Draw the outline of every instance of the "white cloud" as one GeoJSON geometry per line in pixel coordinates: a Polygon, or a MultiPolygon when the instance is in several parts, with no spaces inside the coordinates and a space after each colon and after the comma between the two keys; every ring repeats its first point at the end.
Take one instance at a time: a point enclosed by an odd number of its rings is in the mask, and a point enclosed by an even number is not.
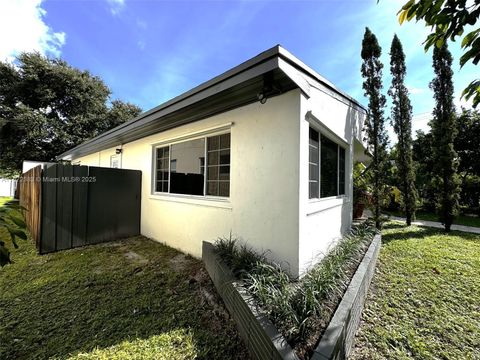
{"type": "Polygon", "coordinates": [[[107,0],[107,2],[109,5],[112,15],[117,15],[124,9],[125,5],[125,0],[107,0]]]}
{"type": "Polygon", "coordinates": [[[26,51],[38,51],[45,55],[59,56],[61,52],[61,48],[65,43],[67,35],[63,32],[55,32],[45,23],[44,19],[46,12],[41,6],[42,0],[18,0],[16,1],[0,1],[0,33],[3,34],[0,44],[0,60],[12,62],[19,53],[26,51]]]}
{"type": "Polygon", "coordinates": [[[411,86],[413,87],[408,87],[408,90],[411,95],[423,94],[426,90],[427,89],[415,87],[411,86]]]}

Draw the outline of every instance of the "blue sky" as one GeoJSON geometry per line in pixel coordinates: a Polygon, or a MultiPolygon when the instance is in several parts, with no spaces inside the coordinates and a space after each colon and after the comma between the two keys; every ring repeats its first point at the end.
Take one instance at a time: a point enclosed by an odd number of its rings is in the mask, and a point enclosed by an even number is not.
{"type": "MultiPolygon", "coordinates": [[[[425,128],[433,106],[432,94],[427,85],[433,77],[430,53],[425,54],[422,43],[428,31],[422,23],[398,24],[396,13],[405,0],[381,0],[378,5],[376,0],[324,1],[152,1],[126,0],[62,1],[18,0],[17,5],[0,4],[0,19],[8,29],[0,29],[12,33],[11,44],[0,45],[0,58],[10,58],[18,51],[36,49],[51,56],[60,56],[75,67],[86,69],[102,78],[113,92],[112,97],[132,102],[147,110],[227,70],[276,44],[280,44],[339,87],[366,105],[362,89],[360,49],[365,26],[369,26],[379,39],[383,51],[385,95],[390,82],[388,53],[393,34],[397,33],[403,43],[407,58],[407,85],[410,89],[415,116],[414,129],[425,128]],[[21,26],[23,21],[29,26],[21,26]]],[[[460,72],[458,61],[461,52],[457,43],[450,48],[456,60],[454,68],[457,102],[461,91],[476,74],[474,65],[465,66],[460,72]]]]}

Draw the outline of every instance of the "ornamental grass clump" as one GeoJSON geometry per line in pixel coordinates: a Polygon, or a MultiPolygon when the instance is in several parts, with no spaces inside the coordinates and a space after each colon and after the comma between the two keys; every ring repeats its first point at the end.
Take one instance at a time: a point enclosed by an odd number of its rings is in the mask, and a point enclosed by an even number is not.
{"type": "Polygon", "coordinates": [[[360,262],[365,251],[376,233],[373,224],[366,222],[355,227],[350,234],[341,239],[300,279],[292,278],[280,264],[266,260],[266,253],[259,254],[231,237],[218,239],[215,244],[217,253],[233,271],[234,275],[243,281],[244,285],[267,314],[271,320],[287,339],[290,344],[297,350],[312,343],[311,337],[320,337],[348,285],[352,275],[360,262]]]}

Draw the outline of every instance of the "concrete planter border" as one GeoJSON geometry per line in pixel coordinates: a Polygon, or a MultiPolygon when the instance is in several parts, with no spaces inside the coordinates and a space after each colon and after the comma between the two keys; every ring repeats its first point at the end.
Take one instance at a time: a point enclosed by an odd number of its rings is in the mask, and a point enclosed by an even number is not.
{"type": "MultiPolygon", "coordinates": [[[[286,340],[264,313],[256,304],[254,300],[234,277],[231,271],[216,254],[213,244],[203,241],[202,257],[208,272],[227,308],[237,325],[239,332],[252,355],[259,359],[279,359],[298,360],[297,356],[286,340]]],[[[336,359],[343,359],[348,356],[352,348],[356,331],[360,321],[361,314],[370,283],[373,276],[378,255],[381,245],[381,235],[376,235],[373,240],[352,279],[332,319],[323,336],[320,340],[311,358],[313,360],[336,359]]]]}
{"type": "Polygon", "coordinates": [[[204,241],[202,249],[202,257],[206,268],[217,290],[237,325],[240,334],[248,348],[249,352],[258,359],[279,359],[298,360],[296,354],[266,315],[256,304],[254,300],[234,277],[231,271],[216,254],[212,244],[204,241]]]}
{"type": "Polygon", "coordinates": [[[353,346],[356,332],[358,328],[366,296],[372,279],[374,274],[379,252],[381,247],[381,235],[377,234],[372,241],[353,277],[325,332],[313,353],[311,360],[340,359],[348,358],[353,346]]]}

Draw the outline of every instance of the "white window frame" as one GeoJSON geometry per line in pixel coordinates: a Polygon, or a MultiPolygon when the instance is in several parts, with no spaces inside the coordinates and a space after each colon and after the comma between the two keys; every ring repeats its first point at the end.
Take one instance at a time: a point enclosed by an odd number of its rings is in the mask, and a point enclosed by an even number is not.
{"type": "MultiPolygon", "coordinates": [[[[318,177],[318,197],[310,198],[309,188],[307,196],[310,202],[317,202],[332,199],[340,199],[347,198],[346,180],[347,172],[347,155],[349,147],[347,142],[335,135],[333,137],[330,130],[329,130],[322,124],[313,123],[312,121],[308,121],[309,129],[311,128],[318,132],[319,137],[318,148],[319,157],[318,172],[319,172],[318,177]],[[321,146],[321,139],[322,135],[337,145],[337,185],[336,183],[337,191],[337,195],[330,196],[326,197],[321,197],[321,176],[322,168],[321,163],[322,159],[321,146]],[[340,172],[340,167],[339,163],[340,159],[340,147],[345,150],[344,173],[344,183],[345,189],[344,194],[339,194],[340,172]]],[[[308,164],[310,164],[310,158],[308,153],[308,164]]],[[[308,175],[308,182],[310,185],[310,175],[308,175]]],[[[308,140],[309,147],[310,145],[308,140]]]]}
{"type": "Polygon", "coordinates": [[[224,126],[216,131],[208,131],[201,132],[201,135],[183,136],[152,145],[152,183],[151,194],[155,196],[192,199],[223,201],[229,201],[231,194],[232,184],[231,169],[232,143],[231,128],[232,122],[227,126],[229,127],[224,126]],[[204,175],[204,195],[178,194],[170,193],[170,173],[171,151],[172,145],[194,140],[198,140],[199,139],[204,139],[205,174],[204,175]],[[227,197],[223,196],[207,195],[206,193],[207,187],[207,138],[221,135],[230,134],[230,165],[229,196],[227,197]],[[157,175],[156,165],[157,160],[156,156],[158,148],[162,148],[167,146],[169,149],[168,173],[169,171],[168,186],[168,192],[160,192],[156,191],[157,175]]]}

